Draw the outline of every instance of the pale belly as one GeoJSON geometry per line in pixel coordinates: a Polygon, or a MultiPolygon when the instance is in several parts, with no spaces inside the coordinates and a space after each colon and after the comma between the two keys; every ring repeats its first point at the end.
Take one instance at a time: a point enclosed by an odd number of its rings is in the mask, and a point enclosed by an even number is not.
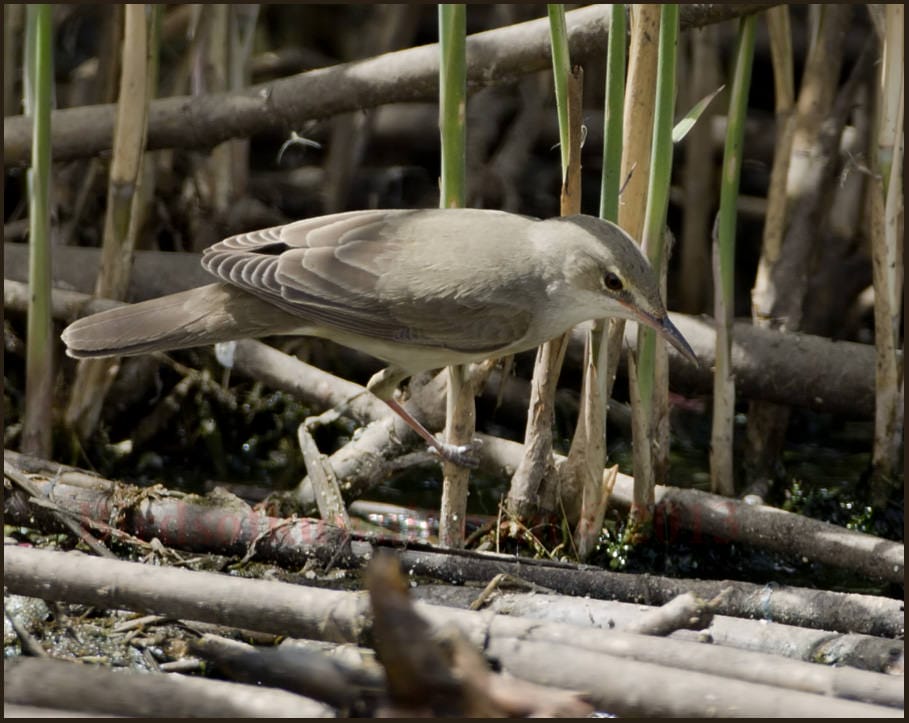
{"type": "Polygon", "coordinates": [[[455,364],[462,364],[481,361],[488,358],[518,351],[536,346],[532,341],[521,349],[504,348],[496,350],[473,353],[456,351],[440,347],[418,346],[399,342],[395,343],[364,336],[321,328],[305,327],[293,333],[297,334],[328,339],[337,343],[363,352],[395,366],[411,374],[455,364]]]}

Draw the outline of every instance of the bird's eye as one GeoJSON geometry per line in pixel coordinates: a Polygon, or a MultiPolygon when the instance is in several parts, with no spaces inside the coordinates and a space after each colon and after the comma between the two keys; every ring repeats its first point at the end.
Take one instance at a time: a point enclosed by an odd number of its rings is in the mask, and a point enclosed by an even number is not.
{"type": "Polygon", "coordinates": [[[623,290],[623,283],[619,276],[612,272],[607,272],[604,276],[604,284],[606,288],[612,291],[617,292],[623,290]]]}

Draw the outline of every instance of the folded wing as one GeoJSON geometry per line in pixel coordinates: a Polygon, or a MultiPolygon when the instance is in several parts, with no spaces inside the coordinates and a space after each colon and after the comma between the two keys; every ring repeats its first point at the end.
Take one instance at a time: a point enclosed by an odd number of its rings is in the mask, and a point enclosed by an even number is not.
{"type": "Polygon", "coordinates": [[[311,323],[374,339],[432,347],[441,347],[469,353],[495,351],[524,336],[532,319],[520,303],[510,304],[507,295],[490,302],[487,298],[444,292],[389,295],[384,279],[398,267],[403,255],[425,253],[426,235],[410,233],[407,224],[416,212],[405,210],[373,210],[336,214],[230,237],[204,251],[202,264],[211,274],[311,323]]]}

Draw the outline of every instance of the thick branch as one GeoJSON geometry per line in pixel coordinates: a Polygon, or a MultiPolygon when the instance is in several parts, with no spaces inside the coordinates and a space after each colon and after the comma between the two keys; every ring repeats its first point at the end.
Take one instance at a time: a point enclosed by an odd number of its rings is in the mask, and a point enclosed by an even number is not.
{"type": "MultiPolygon", "coordinates": [[[[128,484],[113,482],[61,464],[50,463],[5,449],[6,465],[21,473],[39,473],[31,481],[32,486],[54,510],[69,513],[88,528],[95,522],[114,519],[129,534],[145,539],[157,537],[164,545],[236,555],[252,555],[253,550],[260,559],[276,560],[289,567],[298,566],[308,559],[315,558],[327,562],[347,554],[347,535],[343,530],[318,520],[298,519],[291,523],[250,508],[235,498],[216,493],[204,498],[156,489],[143,492],[128,484]],[[47,465],[54,469],[53,476],[48,478],[47,465]]],[[[20,495],[8,494],[4,511],[7,517],[26,525],[49,516],[47,528],[58,527],[55,516],[44,507],[33,506],[20,495]]],[[[117,536],[119,528],[102,524],[99,529],[106,535],[117,536]]]]}
{"type": "MultiPolygon", "coordinates": [[[[833,634],[827,630],[800,627],[759,619],[714,615],[708,632],[711,644],[777,655],[806,662],[822,662],[843,676],[832,687],[849,689],[853,692],[842,696],[902,706],[904,697],[902,687],[873,692],[865,685],[873,680],[864,675],[865,671],[888,672],[903,653],[903,641],[852,633],[833,634]],[[860,672],[856,680],[845,682],[852,672],[860,672]]],[[[629,632],[629,626],[655,608],[633,603],[584,597],[574,597],[536,591],[531,593],[499,591],[484,610],[500,614],[629,632]]],[[[422,585],[414,592],[426,603],[468,607],[476,597],[476,591],[466,587],[456,588],[440,585],[422,585]]],[[[691,630],[677,630],[670,636],[677,640],[704,641],[703,632],[691,630]]],[[[815,670],[824,670],[824,666],[814,665],[815,670]]]]}
{"type": "Polygon", "coordinates": [[[4,715],[11,715],[8,703],[53,710],[53,717],[68,717],[77,711],[76,717],[127,716],[177,718],[188,717],[230,718],[235,717],[313,718],[334,717],[332,709],[311,699],[275,688],[188,676],[118,670],[98,665],[82,665],[59,660],[38,660],[21,657],[6,660],[4,666],[4,715]]]}
{"type": "MultiPolygon", "coordinates": [[[[182,96],[156,100],[150,105],[147,149],[174,148],[210,148],[228,139],[246,137],[258,132],[296,130],[306,121],[395,102],[434,99],[438,96],[438,46],[434,44],[384,54],[370,59],[322,68],[235,92],[192,97],[182,96]]],[[[503,83],[550,66],[547,18],[470,35],[467,47],[467,82],[470,89],[503,83]]],[[[55,162],[93,156],[110,148],[115,105],[93,105],[52,112],[52,151],[55,162]]],[[[602,51],[608,31],[609,7],[600,4],[567,13],[569,40],[573,59],[602,51]]],[[[702,26],[760,10],[772,4],[759,3],[739,5],[706,5],[684,6],[681,10],[681,28],[702,26]]],[[[22,115],[4,119],[4,156],[6,165],[22,165],[28,162],[31,145],[30,120],[22,115]]]]}

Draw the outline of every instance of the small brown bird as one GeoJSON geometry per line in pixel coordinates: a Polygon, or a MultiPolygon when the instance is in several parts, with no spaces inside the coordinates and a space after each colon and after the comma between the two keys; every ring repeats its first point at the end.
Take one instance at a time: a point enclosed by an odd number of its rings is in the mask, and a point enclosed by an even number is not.
{"type": "Polygon", "coordinates": [[[218,281],[209,285],[95,314],[72,323],[61,334],[69,355],[77,358],[134,355],[272,335],[300,334],[328,338],[381,359],[390,365],[372,377],[366,387],[397,412],[445,458],[462,462],[469,450],[440,443],[392,398],[400,381],[420,371],[529,350],[586,320],[608,317],[629,319],[652,327],[691,361],[698,363],[689,345],[670,320],[660,297],[657,278],[636,243],[616,225],[584,214],[543,220],[492,210],[458,209],[355,211],[319,217],[230,237],[203,251],[202,264],[218,281]]]}

